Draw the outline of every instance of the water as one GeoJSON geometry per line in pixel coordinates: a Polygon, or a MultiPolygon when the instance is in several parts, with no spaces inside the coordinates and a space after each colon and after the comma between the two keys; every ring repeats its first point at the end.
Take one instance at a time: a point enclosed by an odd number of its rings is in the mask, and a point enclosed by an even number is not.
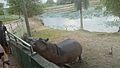
{"type": "MultiPolygon", "coordinates": [[[[84,17],[83,21],[84,25],[84,30],[87,30],[93,32],[116,32],[118,31],[118,27],[120,26],[119,18],[117,17],[111,16],[113,15],[105,16],[103,14],[103,10],[96,10],[93,8],[89,8],[88,10],[83,12],[83,19],[84,17]]],[[[40,17],[43,21],[45,25],[46,26],[47,26],[51,28],[65,30],[72,31],[80,29],[80,18],[79,11],[75,11],[77,12],[73,12],[59,13],[47,13],[42,15],[42,18],[40,15],[39,19],[40,17]]]]}

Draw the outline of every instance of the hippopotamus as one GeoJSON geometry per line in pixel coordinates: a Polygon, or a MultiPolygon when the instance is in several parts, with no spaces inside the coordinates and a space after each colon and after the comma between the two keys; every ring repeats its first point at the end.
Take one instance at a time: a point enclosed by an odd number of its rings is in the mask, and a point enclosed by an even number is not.
{"type": "Polygon", "coordinates": [[[79,57],[79,62],[81,60],[82,48],[82,47],[79,42],[75,41],[77,40],[69,39],[63,40],[63,41],[57,44],[48,42],[47,43],[48,39],[40,39],[42,38],[38,39],[33,43],[33,50],[35,51],[43,57],[49,61],[54,63],[58,65],[62,65],[69,64],[73,62],[75,62],[79,57]]]}

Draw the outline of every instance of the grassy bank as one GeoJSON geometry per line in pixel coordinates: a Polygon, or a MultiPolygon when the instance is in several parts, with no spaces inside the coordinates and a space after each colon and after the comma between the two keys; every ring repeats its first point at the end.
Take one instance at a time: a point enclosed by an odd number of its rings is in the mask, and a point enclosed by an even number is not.
{"type": "Polygon", "coordinates": [[[37,32],[32,32],[32,36],[36,38],[48,38],[52,40],[53,39],[59,38],[60,37],[65,36],[71,33],[68,31],[61,30],[49,29],[44,29],[46,30],[37,31],[39,32],[35,31],[37,32]]]}
{"type": "Polygon", "coordinates": [[[19,16],[17,15],[0,15],[0,20],[6,23],[7,21],[11,21],[19,19],[19,16]]]}
{"type": "Polygon", "coordinates": [[[40,37],[43,38],[49,38],[53,39],[58,37],[70,35],[71,33],[71,35],[75,33],[80,34],[85,34],[83,33],[91,35],[95,37],[100,36],[107,36],[105,37],[112,36],[120,36],[120,32],[113,33],[99,32],[90,32],[86,30],[82,30],[72,31],[61,30],[48,28],[48,29],[43,30],[39,31],[34,31],[33,29],[32,34],[32,36],[36,38],[40,37]]]}

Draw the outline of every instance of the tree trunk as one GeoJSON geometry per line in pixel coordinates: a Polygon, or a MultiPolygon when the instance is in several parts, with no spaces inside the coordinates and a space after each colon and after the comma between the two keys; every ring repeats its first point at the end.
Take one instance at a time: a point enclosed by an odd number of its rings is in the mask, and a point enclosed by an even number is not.
{"type": "Polygon", "coordinates": [[[80,1],[80,17],[81,29],[83,29],[83,20],[82,9],[82,1],[80,1]]]}
{"type": "Polygon", "coordinates": [[[118,32],[120,32],[120,28],[119,26],[118,32]]]}
{"type": "Polygon", "coordinates": [[[30,27],[29,24],[27,11],[26,7],[25,2],[26,1],[22,0],[23,4],[23,12],[25,20],[27,31],[29,37],[31,37],[30,27]]]}
{"type": "MultiPolygon", "coordinates": [[[[120,25],[118,31],[119,33],[120,31],[120,25]]],[[[120,20],[120,15],[119,18],[120,20]]]]}

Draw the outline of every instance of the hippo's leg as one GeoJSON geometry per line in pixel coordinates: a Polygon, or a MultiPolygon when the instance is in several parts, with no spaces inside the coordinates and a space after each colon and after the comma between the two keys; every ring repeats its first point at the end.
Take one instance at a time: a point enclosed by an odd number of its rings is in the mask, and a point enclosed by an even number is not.
{"type": "Polygon", "coordinates": [[[79,60],[79,56],[77,57],[75,62],[78,62],[79,60]]]}
{"type": "Polygon", "coordinates": [[[82,60],[82,58],[83,57],[79,56],[79,60],[82,60]]]}
{"type": "Polygon", "coordinates": [[[76,60],[71,63],[71,64],[75,64],[75,63],[79,62],[79,57],[77,57],[73,60],[76,60]]]}
{"type": "Polygon", "coordinates": [[[82,60],[81,56],[78,56],[75,61],[74,63],[81,62],[82,60]]]}
{"type": "Polygon", "coordinates": [[[79,58],[78,62],[82,62],[82,57],[80,55],[79,58]]]}

